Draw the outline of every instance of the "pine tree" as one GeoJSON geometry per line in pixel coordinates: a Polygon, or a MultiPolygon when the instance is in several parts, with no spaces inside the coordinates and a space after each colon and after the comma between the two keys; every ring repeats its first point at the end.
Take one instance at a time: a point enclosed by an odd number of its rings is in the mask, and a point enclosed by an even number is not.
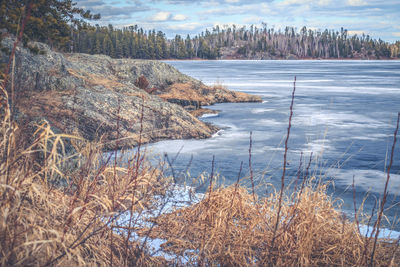
{"type": "Polygon", "coordinates": [[[99,54],[103,53],[103,45],[101,43],[100,38],[97,37],[96,40],[95,49],[94,47],[93,53],[95,54],[99,54]]]}
{"type": "Polygon", "coordinates": [[[112,53],[114,49],[113,48],[113,44],[109,35],[110,34],[106,34],[103,40],[102,50],[105,55],[112,56],[112,53]]]}
{"type": "MultiPolygon", "coordinates": [[[[185,41],[186,53],[188,58],[193,58],[194,54],[194,52],[192,46],[192,42],[190,38],[189,34],[188,34],[185,41]]],[[[217,25],[218,29],[217,32],[219,32],[219,28],[217,25]]]]}
{"type": "Polygon", "coordinates": [[[24,45],[29,40],[41,41],[60,48],[66,48],[71,36],[71,31],[83,25],[84,20],[99,19],[100,15],[93,15],[88,11],[76,7],[72,0],[37,0],[33,1],[17,0],[2,0],[0,7],[0,29],[5,29],[9,32],[15,35],[23,18],[27,15],[28,9],[30,12],[30,16],[25,26],[23,39],[24,45]]]}

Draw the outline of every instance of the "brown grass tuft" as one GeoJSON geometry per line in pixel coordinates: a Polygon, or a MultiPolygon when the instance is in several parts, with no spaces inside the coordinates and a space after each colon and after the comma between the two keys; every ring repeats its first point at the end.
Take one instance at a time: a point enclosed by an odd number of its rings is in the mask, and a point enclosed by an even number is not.
{"type": "MultiPolygon", "coordinates": [[[[334,208],[333,201],[326,193],[326,186],[320,185],[316,188],[312,188],[310,184],[304,188],[302,194],[297,193],[293,196],[285,196],[281,210],[281,218],[276,236],[274,248],[269,247],[274,236],[274,226],[276,219],[280,194],[277,192],[264,199],[259,200],[255,205],[253,201],[253,196],[244,188],[235,189],[235,187],[221,188],[213,192],[198,204],[161,216],[156,220],[157,224],[150,235],[167,240],[162,246],[164,250],[172,255],[178,255],[189,263],[195,265],[202,260],[198,257],[204,253],[207,265],[216,266],[263,266],[267,265],[290,266],[357,266],[361,263],[364,244],[364,238],[359,235],[356,224],[344,218],[342,213],[334,208]],[[292,201],[293,197],[297,202],[296,207],[292,201]],[[202,234],[206,228],[206,237],[202,234]]],[[[379,255],[375,260],[376,266],[390,266],[390,261],[397,262],[400,258],[398,253],[393,260],[390,256],[396,247],[380,242],[377,249],[379,255]]]]}

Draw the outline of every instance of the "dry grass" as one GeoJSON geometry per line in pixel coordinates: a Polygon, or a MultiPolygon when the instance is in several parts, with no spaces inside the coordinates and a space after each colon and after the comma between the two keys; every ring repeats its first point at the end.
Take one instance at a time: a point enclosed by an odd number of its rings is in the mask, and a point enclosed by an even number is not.
{"type": "Polygon", "coordinates": [[[111,79],[108,79],[103,76],[84,72],[80,73],[77,70],[71,69],[66,70],[72,75],[83,80],[92,86],[99,86],[97,85],[103,86],[108,89],[113,90],[120,87],[124,87],[123,83],[118,82],[113,76],[111,79]]]}
{"type": "MultiPolygon", "coordinates": [[[[252,194],[248,193],[246,189],[232,186],[227,188],[221,188],[211,193],[202,201],[198,204],[163,215],[156,219],[157,225],[151,235],[167,240],[162,246],[164,250],[172,255],[179,255],[182,261],[194,266],[200,263],[213,266],[261,266],[269,265],[288,266],[356,266],[365,265],[363,254],[365,238],[359,235],[356,224],[351,222],[343,217],[342,213],[334,208],[332,199],[326,194],[326,187],[322,185],[312,189],[311,184],[304,188],[302,193],[296,192],[294,196],[288,196],[284,199],[281,211],[281,217],[274,247],[270,247],[277,213],[279,192],[272,194],[254,204],[252,194]]],[[[376,266],[396,266],[400,259],[400,255],[395,252],[397,246],[379,242],[377,250],[377,255],[374,262],[376,266]]]]}
{"type": "Polygon", "coordinates": [[[167,180],[159,171],[145,164],[143,157],[140,152],[136,153],[124,167],[110,162],[110,158],[102,159],[101,146],[96,146],[76,137],[53,133],[49,125],[45,122],[38,126],[33,143],[21,145],[19,139],[23,130],[11,119],[8,104],[7,92],[1,88],[2,100],[1,120],[0,167],[0,266],[58,265],[65,266],[90,265],[150,265],[163,263],[160,259],[150,257],[138,242],[131,238],[135,223],[133,215],[152,208],[155,196],[164,194],[167,180]],[[119,228],[118,221],[119,216],[128,211],[132,215],[130,219],[132,229],[128,229],[121,235],[114,233],[119,228]],[[69,139],[78,152],[72,156],[64,154],[65,139],[69,139]]]}
{"type": "Polygon", "coordinates": [[[165,100],[172,99],[179,99],[184,100],[195,101],[199,102],[201,106],[204,106],[216,103],[227,102],[261,102],[261,98],[257,96],[247,94],[242,92],[232,91],[229,90],[225,87],[219,84],[212,86],[198,85],[191,83],[174,83],[162,92],[158,96],[165,100]]]}
{"type": "Polygon", "coordinates": [[[196,117],[200,117],[205,114],[218,114],[218,111],[209,109],[207,108],[201,108],[194,110],[190,111],[190,114],[196,117]]]}
{"type": "Polygon", "coordinates": [[[165,100],[170,99],[182,99],[192,101],[198,101],[203,105],[207,105],[209,101],[209,99],[198,90],[196,90],[196,89],[192,83],[174,83],[174,84],[170,86],[164,91],[167,91],[160,94],[158,96],[165,100]]]}

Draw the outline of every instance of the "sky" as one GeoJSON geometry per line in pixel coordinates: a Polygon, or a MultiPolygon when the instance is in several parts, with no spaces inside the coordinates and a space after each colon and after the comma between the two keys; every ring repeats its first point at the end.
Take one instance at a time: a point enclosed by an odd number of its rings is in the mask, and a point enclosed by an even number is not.
{"type": "Polygon", "coordinates": [[[300,29],[304,26],[310,29],[321,29],[340,30],[341,27],[348,30],[350,34],[368,34],[374,38],[392,42],[400,39],[400,0],[269,0],[265,1],[253,0],[113,0],[75,0],[78,6],[90,10],[94,13],[100,13],[102,17],[99,21],[93,22],[93,24],[105,25],[112,24],[117,27],[136,25],[147,30],[153,29],[162,31],[170,38],[178,34],[185,36],[189,34],[192,36],[200,33],[206,29],[210,30],[217,25],[222,26],[235,24],[239,26],[248,26],[253,25],[260,26],[264,23],[271,27],[284,29],[287,25],[300,29]]]}

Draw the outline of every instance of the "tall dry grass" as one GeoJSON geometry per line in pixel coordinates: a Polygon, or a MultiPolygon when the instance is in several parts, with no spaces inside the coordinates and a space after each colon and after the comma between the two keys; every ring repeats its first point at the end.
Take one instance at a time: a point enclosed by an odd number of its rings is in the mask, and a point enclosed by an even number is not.
{"type": "Polygon", "coordinates": [[[150,265],[162,263],[161,259],[150,257],[145,248],[132,238],[132,233],[137,225],[137,216],[157,203],[154,197],[165,194],[167,180],[160,171],[147,164],[140,152],[135,153],[125,166],[112,161],[110,156],[104,160],[101,145],[89,143],[78,137],[54,133],[47,122],[41,123],[33,134],[33,141],[29,144],[22,144],[19,139],[24,137],[23,130],[11,118],[7,92],[1,87],[2,104],[0,134],[1,139],[0,146],[0,266],[59,265],[63,266],[92,265],[150,265]],[[119,225],[119,217],[129,212],[130,227],[119,225]],[[69,140],[77,153],[65,154],[65,139],[69,140]],[[124,230],[121,234],[115,234],[120,227],[124,230]]]}
{"type": "MultiPolygon", "coordinates": [[[[334,206],[334,201],[326,194],[326,186],[320,185],[314,188],[308,183],[301,194],[296,191],[293,196],[284,196],[282,203],[278,230],[274,232],[280,195],[278,191],[254,203],[252,194],[243,188],[233,186],[226,188],[220,188],[208,194],[206,198],[198,204],[163,215],[156,219],[157,226],[153,229],[152,236],[167,240],[162,246],[164,250],[172,255],[178,256],[178,261],[191,265],[197,265],[201,263],[207,266],[359,266],[365,265],[364,245],[366,240],[359,234],[356,223],[348,220],[334,206]],[[275,240],[273,248],[271,242],[275,236],[275,240]]],[[[388,241],[377,243],[374,266],[398,266],[400,256],[397,250],[397,245],[388,241]]],[[[367,249],[371,253],[372,249],[371,243],[367,249]]]]}

